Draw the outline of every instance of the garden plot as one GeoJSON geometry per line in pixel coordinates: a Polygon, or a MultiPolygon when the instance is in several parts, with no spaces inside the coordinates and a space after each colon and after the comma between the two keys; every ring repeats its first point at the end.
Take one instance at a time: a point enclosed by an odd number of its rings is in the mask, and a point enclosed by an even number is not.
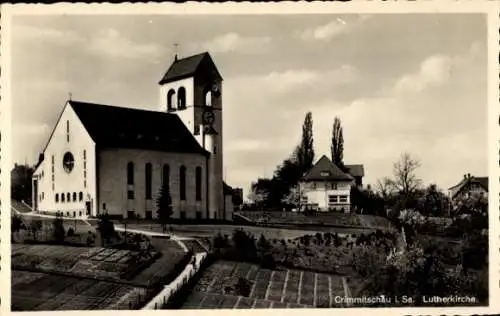
{"type": "MultiPolygon", "coordinates": [[[[13,245],[12,265],[13,269],[27,269],[31,271],[54,272],[61,272],[70,273],[76,276],[98,278],[113,278],[118,280],[122,278],[122,275],[129,275],[135,271],[141,264],[153,259],[150,257],[139,256],[138,252],[123,250],[100,248],[74,247],[45,245],[31,245],[28,247],[17,247],[17,245],[13,245]],[[133,265],[128,262],[132,260],[135,261],[133,265]]],[[[179,256],[171,255],[175,260],[179,256]]]]}
{"type": "Polygon", "coordinates": [[[67,276],[63,276],[14,270],[12,273],[12,279],[17,281],[12,286],[12,311],[19,311],[80,310],[103,309],[113,309],[119,306],[136,307],[137,297],[141,292],[139,289],[128,285],[67,276]]]}
{"type": "Polygon", "coordinates": [[[263,269],[257,265],[239,262],[219,261],[207,268],[194,288],[183,307],[188,308],[285,308],[341,307],[334,302],[334,296],[345,296],[345,290],[340,276],[297,270],[284,269],[280,270],[263,269]],[[243,293],[239,284],[248,282],[249,289],[248,294],[243,293]]]}

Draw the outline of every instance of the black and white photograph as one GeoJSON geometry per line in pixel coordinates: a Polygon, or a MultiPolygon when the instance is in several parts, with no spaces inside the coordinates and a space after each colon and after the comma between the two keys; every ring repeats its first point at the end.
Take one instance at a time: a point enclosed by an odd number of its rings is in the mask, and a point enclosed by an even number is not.
{"type": "Polygon", "coordinates": [[[490,75],[498,66],[498,26],[490,16],[499,14],[496,6],[458,6],[460,10],[433,9],[365,10],[352,4],[349,11],[337,6],[310,5],[310,11],[295,5],[252,13],[237,4],[190,14],[182,5],[165,8],[116,4],[79,12],[78,5],[52,6],[2,6],[2,107],[9,108],[9,141],[5,143],[2,130],[2,153],[9,151],[8,169],[1,170],[10,176],[10,197],[3,196],[4,217],[10,224],[10,254],[10,285],[10,311],[256,309],[326,309],[391,308],[413,314],[423,307],[426,314],[445,308],[462,308],[471,314],[494,307],[493,290],[498,290],[497,261],[498,238],[488,233],[498,230],[498,141],[491,134],[498,124],[498,73],[490,75]]]}

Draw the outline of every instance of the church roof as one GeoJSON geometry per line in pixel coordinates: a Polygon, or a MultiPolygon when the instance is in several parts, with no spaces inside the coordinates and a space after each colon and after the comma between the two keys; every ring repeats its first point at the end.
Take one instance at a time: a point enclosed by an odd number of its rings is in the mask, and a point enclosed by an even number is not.
{"type": "Polygon", "coordinates": [[[342,180],[346,181],[353,180],[353,176],[349,174],[344,172],[330,160],[327,156],[323,155],[310,170],[306,173],[302,179],[304,181],[337,181],[342,180]]]}
{"type": "Polygon", "coordinates": [[[69,103],[93,140],[98,147],[139,149],[183,153],[197,153],[209,155],[209,153],[202,148],[177,115],[167,113],[122,107],[75,101],[69,101],[69,103]]]}
{"type": "Polygon", "coordinates": [[[198,54],[194,55],[184,58],[180,59],[176,59],[169,68],[159,83],[160,85],[163,84],[190,77],[197,73],[200,69],[209,64],[212,69],[219,78],[222,78],[218,72],[213,61],[208,52],[198,54]]]}

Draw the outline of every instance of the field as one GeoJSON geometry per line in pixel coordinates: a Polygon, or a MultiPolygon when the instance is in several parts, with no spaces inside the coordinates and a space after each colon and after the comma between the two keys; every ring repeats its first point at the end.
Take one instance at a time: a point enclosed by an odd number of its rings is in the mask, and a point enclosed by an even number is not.
{"type": "Polygon", "coordinates": [[[135,303],[144,290],[133,286],[122,284],[67,276],[53,275],[45,273],[37,273],[26,271],[20,271],[12,270],[12,294],[11,307],[13,311],[73,310],[112,309],[129,309],[130,305],[135,303]]]}
{"type": "Polygon", "coordinates": [[[343,307],[335,302],[335,297],[345,295],[344,280],[341,276],[286,269],[278,270],[261,269],[258,265],[239,262],[219,261],[207,268],[182,307],[188,309],[205,309],[216,308],[220,309],[247,308],[304,308],[343,307]],[[249,293],[239,292],[237,285],[241,277],[248,280],[250,285],[249,293]]]}

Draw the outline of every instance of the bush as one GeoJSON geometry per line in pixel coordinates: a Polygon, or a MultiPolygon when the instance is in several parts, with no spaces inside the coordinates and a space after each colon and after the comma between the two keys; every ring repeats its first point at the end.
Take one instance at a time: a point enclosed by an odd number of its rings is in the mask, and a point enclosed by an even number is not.
{"type": "Polygon", "coordinates": [[[69,228],[67,232],[67,236],[69,237],[74,236],[74,232],[75,233],[73,228],[69,228]]]}
{"type": "Polygon", "coordinates": [[[276,263],[271,253],[267,253],[263,255],[261,263],[262,268],[269,269],[275,269],[276,267],[276,263]]]}

